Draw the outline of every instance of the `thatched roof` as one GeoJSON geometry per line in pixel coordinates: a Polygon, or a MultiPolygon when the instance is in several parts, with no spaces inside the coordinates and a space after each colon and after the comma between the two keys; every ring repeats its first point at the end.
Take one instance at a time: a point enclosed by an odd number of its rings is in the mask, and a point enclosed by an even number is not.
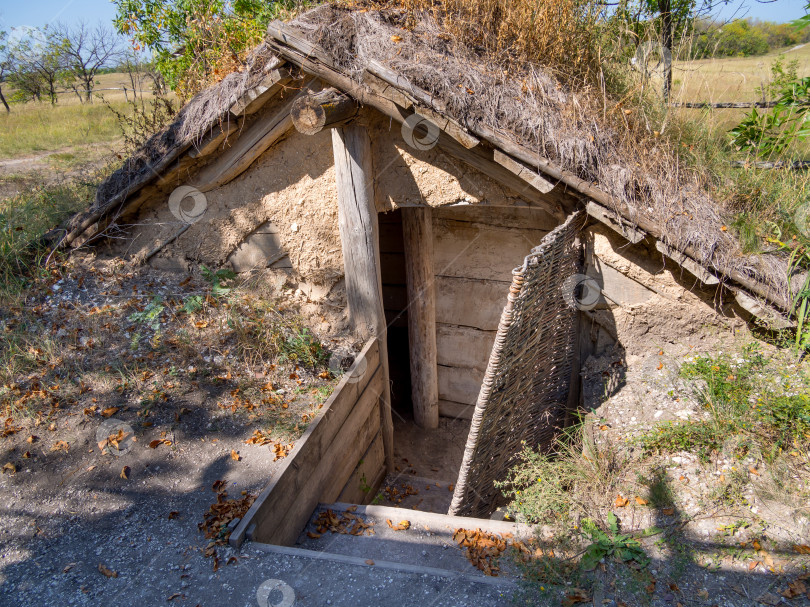
{"type": "Polygon", "coordinates": [[[99,189],[94,207],[72,221],[66,241],[75,242],[135,210],[167,172],[189,169],[238,124],[237,137],[251,117],[238,115],[251,103],[257,105],[279,81],[279,70],[289,69],[293,79],[311,75],[401,122],[416,111],[440,125],[449,140],[482,162],[495,162],[545,194],[569,199],[634,242],[644,238],[706,283],[723,282],[746,308],[761,317],[778,318],[765,302],[786,313],[791,300],[785,260],[773,255],[744,255],[736,238],[725,229],[720,210],[695,177],[682,170],[673,154],[654,146],[639,151],[628,144],[628,133],[639,126],[627,122],[626,133],[604,122],[587,97],[570,91],[536,65],[524,65],[507,73],[442,33],[429,15],[406,25],[404,11],[356,11],[325,5],[305,13],[287,25],[275,22],[269,26],[267,40],[252,53],[243,72],[235,73],[190,100],[171,125],[151,138],[139,153],[126,161],[99,189]]]}

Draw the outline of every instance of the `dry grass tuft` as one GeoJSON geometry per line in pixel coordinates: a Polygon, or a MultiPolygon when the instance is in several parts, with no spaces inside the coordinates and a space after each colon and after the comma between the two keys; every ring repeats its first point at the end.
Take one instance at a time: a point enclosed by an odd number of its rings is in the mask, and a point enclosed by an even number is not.
{"type": "Polygon", "coordinates": [[[499,64],[506,66],[528,62],[540,64],[568,82],[593,82],[599,71],[594,35],[595,15],[595,3],[585,0],[562,0],[551,2],[538,2],[534,0],[448,0],[441,2],[434,0],[403,0],[404,8],[411,10],[428,10],[441,27],[467,47],[480,50],[485,55],[499,64]]]}

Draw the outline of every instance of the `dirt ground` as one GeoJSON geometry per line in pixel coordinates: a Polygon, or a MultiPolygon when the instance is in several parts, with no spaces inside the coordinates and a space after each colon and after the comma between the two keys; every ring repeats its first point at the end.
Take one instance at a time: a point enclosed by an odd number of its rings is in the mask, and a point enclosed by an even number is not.
{"type": "Polygon", "coordinates": [[[95,144],[78,148],[72,147],[56,151],[9,159],[0,159],[0,200],[12,197],[32,188],[80,179],[86,179],[108,162],[113,154],[111,145],[95,144]]]}
{"type": "MultiPolygon", "coordinates": [[[[321,335],[297,314],[300,307],[311,305],[277,274],[260,275],[240,284],[221,281],[220,288],[234,290],[219,294],[199,272],[177,275],[80,254],[47,272],[28,293],[23,305],[0,310],[0,324],[9,358],[0,396],[4,423],[0,438],[0,494],[0,604],[109,604],[110,571],[125,578],[149,568],[151,560],[167,550],[176,553],[176,572],[165,572],[179,589],[191,582],[182,573],[191,560],[210,571],[216,561],[225,567],[227,548],[211,543],[197,527],[224,487],[229,499],[241,500],[258,492],[334,388],[342,361],[328,359],[332,351],[348,357],[356,345],[347,338],[321,335]],[[277,330],[284,345],[315,334],[324,344],[314,367],[293,359],[295,352],[272,352],[268,327],[277,330]]],[[[314,324],[329,320],[331,329],[344,324],[339,293],[314,324]]]]}

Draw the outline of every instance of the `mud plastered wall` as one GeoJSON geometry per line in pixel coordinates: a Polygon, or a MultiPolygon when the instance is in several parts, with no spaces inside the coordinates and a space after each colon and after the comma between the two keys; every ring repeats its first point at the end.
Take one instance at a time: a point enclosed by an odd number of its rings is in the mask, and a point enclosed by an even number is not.
{"type": "Polygon", "coordinates": [[[375,201],[379,212],[384,212],[403,206],[425,205],[436,207],[460,203],[509,206],[515,205],[526,206],[519,195],[446,153],[438,146],[423,151],[414,146],[412,136],[408,137],[408,130],[404,128],[404,134],[410,141],[404,139],[402,126],[375,112],[365,116],[370,131],[375,168],[375,201]]]}
{"type": "Polygon", "coordinates": [[[586,402],[595,402],[619,389],[625,379],[637,373],[646,375],[677,374],[678,362],[685,356],[725,349],[736,341],[750,337],[747,326],[730,300],[724,302],[721,289],[705,286],[691,274],[644,243],[633,245],[602,225],[587,227],[583,235],[586,256],[584,273],[598,286],[599,296],[595,303],[584,306],[581,321],[581,358],[583,365],[583,395],[586,402]]]}
{"type": "Polygon", "coordinates": [[[618,341],[630,355],[641,355],[667,344],[703,351],[737,331],[745,329],[745,324],[737,314],[731,301],[723,302],[717,288],[703,286],[695,277],[658,253],[642,245],[632,245],[615,233],[602,226],[591,226],[585,231],[586,257],[585,274],[598,284],[600,292],[597,304],[587,313],[598,331],[596,353],[618,341]]]}
{"type": "MultiPolygon", "coordinates": [[[[329,132],[307,137],[293,133],[257,159],[246,172],[228,184],[205,193],[205,211],[176,241],[166,247],[149,262],[153,265],[167,269],[176,269],[201,264],[217,267],[225,266],[248,237],[255,233],[273,234],[275,249],[268,249],[264,264],[290,268],[300,277],[318,285],[331,286],[342,277],[343,272],[339,233],[337,227],[337,197],[329,132]]],[[[152,201],[137,219],[128,248],[128,255],[137,255],[164,240],[183,223],[172,213],[167,197],[152,201]]],[[[237,269],[242,271],[249,269],[243,256],[237,269]]],[[[261,259],[253,257],[254,266],[262,267],[261,259]]]]}

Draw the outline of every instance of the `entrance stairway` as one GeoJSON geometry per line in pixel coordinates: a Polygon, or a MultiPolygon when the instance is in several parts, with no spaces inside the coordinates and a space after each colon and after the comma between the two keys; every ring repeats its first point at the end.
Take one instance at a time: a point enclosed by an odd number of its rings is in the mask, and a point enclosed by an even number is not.
{"type": "MultiPolygon", "coordinates": [[[[396,604],[433,605],[509,605],[516,587],[517,571],[506,552],[500,557],[480,559],[481,567],[474,565],[468,557],[468,549],[459,546],[460,529],[467,530],[476,540],[474,546],[488,545],[491,536],[511,544],[529,538],[532,532],[528,526],[510,522],[467,518],[387,506],[336,503],[318,505],[294,546],[289,547],[249,542],[249,546],[277,556],[312,562],[310,573],[318,575],[308,582],[309,576],[299,577],[292,586],[296,593],[296,605],[390,605],[379,592],[387,593],[396,586],[396,604]],[[327,600],[318,580],[324,570],[342,577],[349,595],[336,596],[333,592],[327,600]],[[369,578],[377,579],[378,583],[368,588],[369,578]]],[[[492,553],[498,553],[497,547],[491,547],[492,553]]]]}

